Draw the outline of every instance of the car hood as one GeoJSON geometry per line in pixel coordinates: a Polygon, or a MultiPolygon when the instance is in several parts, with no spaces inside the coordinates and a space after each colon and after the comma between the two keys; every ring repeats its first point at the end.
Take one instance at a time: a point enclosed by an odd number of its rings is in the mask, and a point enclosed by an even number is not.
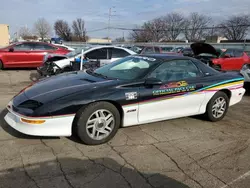
{"type": "Polygon", "coordinates": [[[42,103],[46,103],[66,96],[75,93],[84,91],[89,92],[99,87],[105,87],[109,84],[111,84],[117,80],[111,80],[105,79],[101,77],[97,77],[90,75],[85,72],[86,71],[82,72],[78,71],[80,72],[72,72],[63,74],[45,79],[36,83],[30,87],[25,90],[25,92],[24,92],[28,99],[41,102],[42,103]]]}
{"type": "Polygon", "coordinates": [[[210,54],[214,55],[218,57],[219,55],[215,48],[209,44],[205,43],[197,42],[199,43],[194,43],[190,45],[191,49],[192,49],[195,56],[197,56],[203,53],[210,54]]]}

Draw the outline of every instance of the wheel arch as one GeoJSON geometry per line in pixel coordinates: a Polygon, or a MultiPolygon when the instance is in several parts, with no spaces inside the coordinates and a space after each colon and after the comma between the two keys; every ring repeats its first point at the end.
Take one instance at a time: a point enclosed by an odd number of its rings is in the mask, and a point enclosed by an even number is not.
{"type": "Polygon", "coordinates": [[[113,104],[117,109],[120,115],[120,119],[121,123],[120,121],[121,125],[119,126],[122,126],[122,124],[124,117],[124,113],[122,107],[118,102],[110,100],[97,100],[92,102],[91,102],[87,104],[81,105],[83,106],[79,109],[75,115],[75,116],[72,123],[72,133],[75,133],[75,129],[77,121],[80,115],[80,113],[78,112],[80,112],[89,105],[97,102],[107,102],[113,104]]]}
{"type": "Polygon", "coordinates": [[[3,69],[4,67],[4,63],[2,59],[4,58],[0,57],[0,62],[2,65],[2,67],[1,66],[0,69],[2,68],[3,69]]]}
{"type": "Polygon", "coordinates": [[[219,93],[219,91],[222,92],[224,92],[228,97],[230,101],[232,94],[232,93],[229,89],[222,89],[218,91],[219,93]]]}
{"type": "Polygon", "coordinates": [[[229,101],[230,104],[231,95],[232,97],[232,92],[228,89],[222,89],[220,90],[219,90],[215,93],[214,92],[214,94],[209,100],[206,105],[206,108],[205,108],[207,112],[208,105],[210,101],[214,96],[215,95],[216,95],[216,93],[221,92],[225,93],[228,97],[229,101]]]}

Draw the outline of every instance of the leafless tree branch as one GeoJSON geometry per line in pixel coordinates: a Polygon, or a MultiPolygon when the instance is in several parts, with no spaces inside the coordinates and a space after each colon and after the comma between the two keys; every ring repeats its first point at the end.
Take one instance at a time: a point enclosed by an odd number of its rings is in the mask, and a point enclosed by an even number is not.
{"type": "Polygon", "coordinates": [[[51,34],[51,27],[48,21],[43,18],[41,18],[37,20],[34,25],[34,29],[36,34],[43,40],[45,39],[43,38],[49,37],[51,34]]]}

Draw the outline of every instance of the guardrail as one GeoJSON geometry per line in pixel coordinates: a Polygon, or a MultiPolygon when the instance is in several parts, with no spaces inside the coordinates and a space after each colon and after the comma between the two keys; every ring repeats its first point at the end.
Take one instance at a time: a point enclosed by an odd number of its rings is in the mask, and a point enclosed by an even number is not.
{"type": "MultiPolygon", "coordinates": [[[[95,43],[77,42],[64,42],[64,44],[70,47],[75,48],[76,48],[88,45],[122,45],[126,46],[137,45],[143,45],[153,46],[153,45],[169,47],[189,47],[191,43],[114,43],[116,42],[110,43],[105,43],[107,44],[99,43],[95,43]]],[[[246,51],[250,51],[250,43],[208,43],[210,44],[216,48],[225,49],[231,48],[238,49],[242,49],[246,51]]]]}

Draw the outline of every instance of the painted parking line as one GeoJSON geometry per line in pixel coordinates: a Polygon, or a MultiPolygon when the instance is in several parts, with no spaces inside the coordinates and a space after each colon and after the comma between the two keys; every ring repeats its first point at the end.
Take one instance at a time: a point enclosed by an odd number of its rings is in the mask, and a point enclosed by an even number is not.
{"type": "Polygon", "coordinates": [[[249,171],[244,174],[240,176],[226,185],[225,185],[219,188],[226,188],[235,183],[245,179],[250,176],[250,171],[249,171]]]}

